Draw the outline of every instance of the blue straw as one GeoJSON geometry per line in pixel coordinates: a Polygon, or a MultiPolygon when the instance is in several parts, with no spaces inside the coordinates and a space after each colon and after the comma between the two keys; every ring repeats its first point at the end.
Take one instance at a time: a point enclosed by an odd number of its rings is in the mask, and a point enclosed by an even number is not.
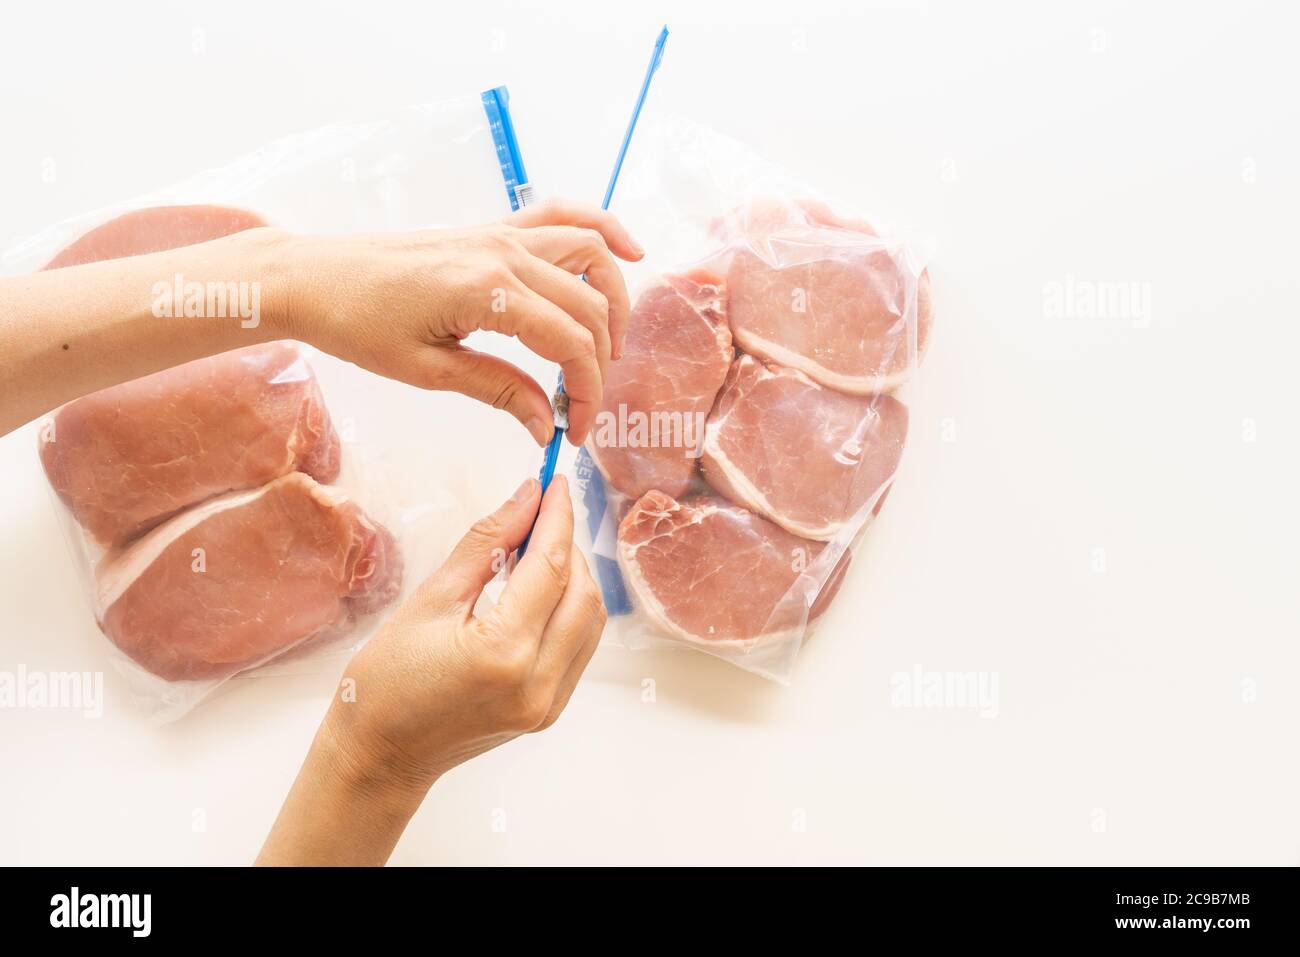
{"type": "MultiPolygon", "coordinates": [[[[647,97],[650,84],[661,63],[664,49],[669,32],[665,25],[659,34],[631,117],[621,144],[613,170],[602,203],[602,209],[608,210],[635,129],[647,97]]],[[[545,451],[543,464],[538,474],[543,496],[554,478],[562,439],[567,429],[567,414],[563,414],[563,424],[558,421],[552,438],[545,451]]],[[[565,394],[564,380],[562,372],[557,379],[556,399],[565,394]]],[[[518,550],[519,559],[524,556],[532,534],[532,530],[518,550]]]]}

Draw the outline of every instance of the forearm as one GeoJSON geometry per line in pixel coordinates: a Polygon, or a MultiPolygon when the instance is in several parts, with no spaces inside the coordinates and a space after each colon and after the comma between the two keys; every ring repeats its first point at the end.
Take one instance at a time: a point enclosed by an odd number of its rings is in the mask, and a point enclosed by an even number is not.
{"type": "Polygon", "coordinates": [[[0,435],[76,397],[201,357],[286,336],[283,320],[288,300],[287,235],[272,229],[259,229],[203,244],[159,253],[0,279],[0,435]]]}
{"type": "Polygon", "coordinates": [[[414,782],[395,776],[376,755],[359,747],[327,715],[256,862],[263,866],[380,866],[384,864],[433,781],[414,782]]]}

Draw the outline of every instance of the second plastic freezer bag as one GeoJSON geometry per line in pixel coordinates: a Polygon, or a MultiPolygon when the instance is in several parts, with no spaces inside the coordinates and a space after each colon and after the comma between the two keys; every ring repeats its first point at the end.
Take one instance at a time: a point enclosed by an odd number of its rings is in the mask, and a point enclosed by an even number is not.
{"type": "Polygon", "coordinates": [[[929,279],[914,252],[735,142],[691,121],[671,117],[643,128],[624,176],[617,213],[652,252],[633,274],[634,306],[623,359],[611,365],[600,414],[573,468],[588,550],[602,582],[614,638],[634,648],[673,644],[702,650],[774,680],[788,681],[798,652],[841,587],[865,529],[881,508],[902,460],[909,420],[905,398],[930,337],[933,317],[929,279]]]}

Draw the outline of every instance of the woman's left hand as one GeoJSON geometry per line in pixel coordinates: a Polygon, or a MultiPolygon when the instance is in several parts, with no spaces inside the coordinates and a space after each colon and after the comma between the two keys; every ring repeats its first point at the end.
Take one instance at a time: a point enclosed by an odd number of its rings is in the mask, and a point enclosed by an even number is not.
{"type": "Polygon", "coordinates": [[[459,392],[512,413],[543,446],[553,433],[550,397],[534,379],[508,361],[464,346],[463,340],[478,329],[514,336],[532,351],[561,365],[569,398],[569,439],[576,445],[583,441],[599,406],[607,364],[620,356],[630,314],[628,293],[614,257],[636,261],[643,253],[611,213],[578,204],[545,203],[518,212],[502,222],[466,229],[352,236],[279,236],[288,278],[280,310],[285,337],[300,339],[376,373],[426,388],[459,392]]]}

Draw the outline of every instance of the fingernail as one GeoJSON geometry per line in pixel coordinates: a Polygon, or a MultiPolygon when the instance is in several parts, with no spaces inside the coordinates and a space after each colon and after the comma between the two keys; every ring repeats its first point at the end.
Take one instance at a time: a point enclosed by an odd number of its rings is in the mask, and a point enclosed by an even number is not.
{"type": "Polygon", "coordinates": [[[521,484],[511,497],[510,501],[517,502],[527,501],[533,495],[538,484],[538,479],[530,477],[521,484]]]}
{"type": "Polygon", "coordinates": [[[638,241],[629,235],[628,238],[628,242],[637,259],[643,258],[645,254],[645,250],[638,241]]]}
{"type": "Polygon", "coordinates": [[[552,423],[546,421],[537,417],[533,417],[527,422],[526,427],[532,436],[539,445],[545,447],[549,442],[551,437],[552,423]]]}

